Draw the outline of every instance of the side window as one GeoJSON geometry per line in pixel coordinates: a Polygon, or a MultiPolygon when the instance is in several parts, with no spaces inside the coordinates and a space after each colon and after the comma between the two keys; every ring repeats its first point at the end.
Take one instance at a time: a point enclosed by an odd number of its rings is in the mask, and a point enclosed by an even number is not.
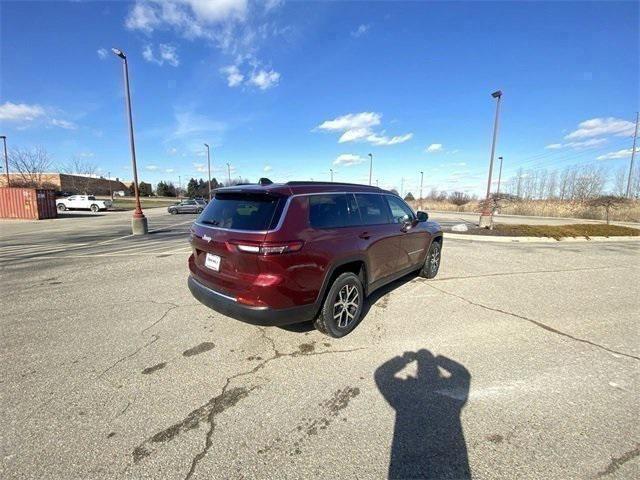
{"type": "Polygon", "coordinates": [[[388,216],[388,207],[381,195],[375,194],[354,194],[358,205],[358,208],[363,225],[373,225],[390,223],[388,216]]]}
{"type": "Polygon", "coordinates": [[[407,221],[412,220],[415,218],[413,213],[411,209],[403,202],[399,199],[389,195],[386,195],[385,197],[389,205],[390,211],[391,209],[392,221],[395,223],[403,223],[407,221]]]}
{"type": "Polygon", "coordinates": [[[315,228],[335,228],[351,226],[358,223],[357,214],[348,203],[346,194],[326,194],[324,195],[311,195],[309,198],[309,221],[311,226],[315,228]]]}

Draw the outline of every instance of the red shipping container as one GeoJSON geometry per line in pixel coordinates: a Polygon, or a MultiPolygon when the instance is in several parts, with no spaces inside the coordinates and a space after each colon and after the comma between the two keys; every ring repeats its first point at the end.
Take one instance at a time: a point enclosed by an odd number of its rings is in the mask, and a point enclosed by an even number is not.
{"type": "Polygon", "coordinates": [[[53,190],[47,190],[28,188],[10,188],[4,187],[0,189],[0,218],[13,219],[48,219],[57,217],[55,195],[53,190]]]}

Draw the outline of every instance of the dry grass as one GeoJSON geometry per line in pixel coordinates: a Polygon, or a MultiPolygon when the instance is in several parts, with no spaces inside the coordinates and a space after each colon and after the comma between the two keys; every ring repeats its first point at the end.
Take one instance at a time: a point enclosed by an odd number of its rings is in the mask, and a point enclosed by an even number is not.
{"type": "Polygon", "coordinates": [[[633,228],[615,225],[597,224],[580,224],[552,226],[553,225],[541,225],[495,224],[493,230],[483,229],[476,229],[469,232],[473,234],[505,236],[551,237],[557,240],[568,237],[583,237],[588,239],[591,237],[635,236],[640,236],[640,230],[633,228]]]}
{"type": "MultiPolygon", "coordinates": [[[[500,213],[510,215],[540,216],[604,220],[604,208],[589,206],[585,203],[553,200],[524,200],[505,204],[500,210],[500,213]]],[[[423,199],[423,209],[427,211],[454,211],[480,213],[480,208],[478,202],[470,202],[462,207],[458,207],[450,202],[435,201],[423,199]]],[[[610,219],[614,221],[640,222],[640,201],[635,201],[611,211],[610,219]]],[[[419,201],[411,202],[413,207],[418,209],[419,201]]]]}

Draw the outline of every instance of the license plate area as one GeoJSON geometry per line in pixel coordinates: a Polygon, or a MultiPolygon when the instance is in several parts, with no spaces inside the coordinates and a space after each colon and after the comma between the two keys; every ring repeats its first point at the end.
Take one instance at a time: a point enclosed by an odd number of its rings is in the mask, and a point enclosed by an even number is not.
{"type": "Polygon", "coordinates": [[[220,268],[221,258],[220,256],[209,253],[206,253],[205,262],[205,267],[217,272],[220,268]]]}

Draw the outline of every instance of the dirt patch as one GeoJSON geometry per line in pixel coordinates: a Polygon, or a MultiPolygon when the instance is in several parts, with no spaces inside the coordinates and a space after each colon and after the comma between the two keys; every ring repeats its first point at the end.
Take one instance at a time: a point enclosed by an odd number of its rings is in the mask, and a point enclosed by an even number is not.
{"type": "Polygon", "coordinates": [[[634,236],[640,236],[640,229],[616,225],[598,224],[549,225],[495,224],[493,229],[484,229],[477,228],[464,232],[459,233],[470,235],[501,236],[528,237],[542,237],[553,238],[557,240],[570,237],[574,238],[581,237],[589,239],[591,237],[634,236]]]}
{"type": "Polygon", "coordinates": [[[194,356],[211,350],[216,346],[210,342],[204,342],[183,352],[183,356],[188,357],[194,356]]]}
{"type": "Polygon", "coordinates": [[[163,362],[146,368],[140,373],[147,375],[155,372],[162,369],[166,366],[166,362],[163,362]]]}

